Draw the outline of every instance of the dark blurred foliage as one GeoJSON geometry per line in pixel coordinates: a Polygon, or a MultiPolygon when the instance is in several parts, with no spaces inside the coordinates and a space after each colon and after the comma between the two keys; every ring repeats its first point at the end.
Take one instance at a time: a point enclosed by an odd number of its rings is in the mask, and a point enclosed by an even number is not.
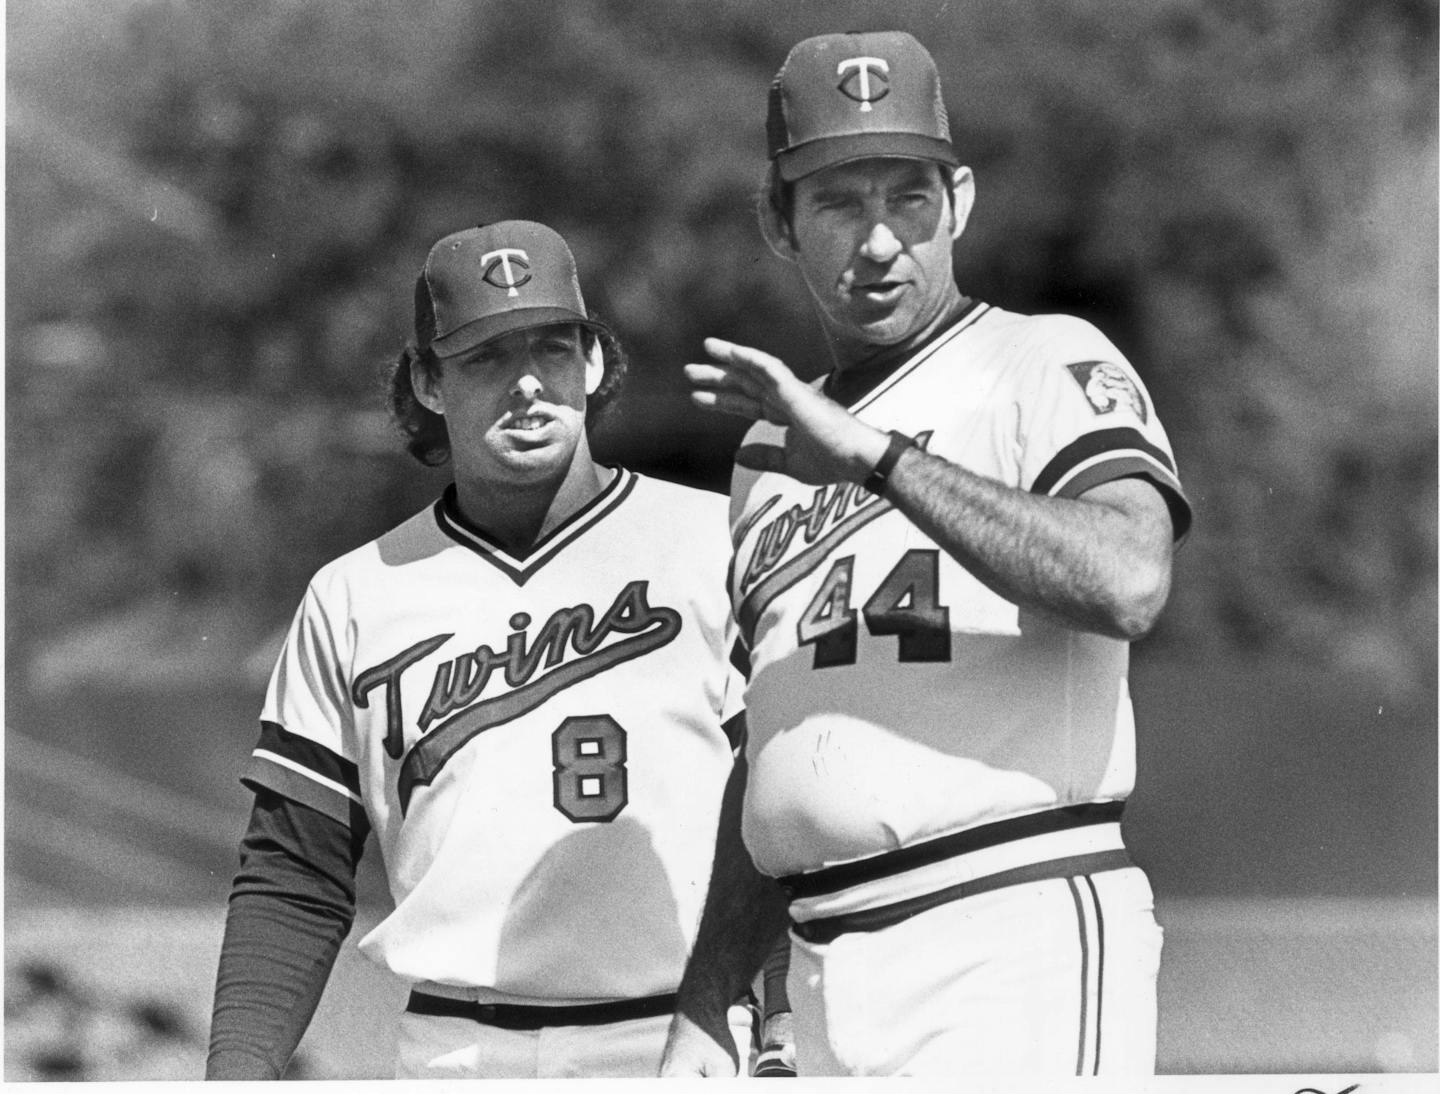
{"type": "Polygon", "coordinates": [[[38,959],[7,971],[4,1010],[7,1043],[6,1079],[16,1081],[130,1081],[144,1079],[187,1079],[195,1073],[194,1059],[205,1051],[205,1034],[192,1028],[187,1014],[168,1000],[138,993],[127,997],[112,997],[74,979],[62,966],[38,959]]]}
{"type": "Polygon", "coordinates": [[[926,42],[942,67],[955,139],[978,176],[978,206],[956,255],[963,289],[1006,308],[1073,311],[1099,323],[1139,367],[1169,429],[1198,515],[1156,648],[1297,652],[1363,668],[1397,689],[1434,693],[1436,454],[1436,13],[1430,2],[1134,0],[1092,4],[665,2],[632,0],[246,3],[143,2],[102,5],[14,0],[7,7],[7,638],[12,667],[96,621],[136,618],[161,627],[186,605],[215,606],[243,645],[284,623],[314,568],[421,507],[445,479],[405,458],[382,413],[382,375],[407,335],[412,276],[434,238],[465,225],[514,216],[545,220],[571,240],[593,306],[624,332],[633,361],[628,400],[601,437],[600,454],[663,476],[723,489],[739,425],[688,408],[679,371],[709,333],[760,345],[813,375],[827,364],[799,277],[762,247],[751,206],[764,169],[763,116],[767,82],[794,40],[827,30],[905,27],[926,42]]]}

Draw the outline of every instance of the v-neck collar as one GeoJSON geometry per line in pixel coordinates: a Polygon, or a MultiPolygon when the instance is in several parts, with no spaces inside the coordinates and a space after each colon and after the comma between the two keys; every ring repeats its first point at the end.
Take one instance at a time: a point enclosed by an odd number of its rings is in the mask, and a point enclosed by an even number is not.
{"type": "Polygon", "coordinates": [[[849,377],[832,372],[826,377],[822,389],[825,394],[853,412],[880,390],[889,386],[892,380],[912,369],[959,333],[973,324],[990,306],[978,300],[972,299],[960,309],[951,322],[934,333],[927,341],[886,363],[882,363],[885,353],[881,353],[873,364],[856,368],[849,377]]]}
{"type": "Polygon", "coordinates": [[[465,518],[459,509],[457,491],[452,482],[432,507],[440,531],[457,543],[467,548],[508,576],[518,585],[523,585],[541,568],[623,502],[638,482],[638,475],[620,466],[609,483],[593,498],[540,539],[524,555],[515,555],[503,548],[482,529],[465,518]]]}

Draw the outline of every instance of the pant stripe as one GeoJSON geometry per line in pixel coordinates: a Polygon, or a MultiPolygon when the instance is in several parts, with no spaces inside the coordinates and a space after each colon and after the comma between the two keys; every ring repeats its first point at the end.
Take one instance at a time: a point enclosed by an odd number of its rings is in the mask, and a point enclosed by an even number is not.
{"type": "Polygon", "coordinates": [[[1081,878],[1068,878],[1071,899],[1076,905],[1076,926],[1080,932],[1080,1041],[1076,1049],[1076,1075],[1100,1075],[1100,1024],[1104,1003],[1104,915],[1100,907],[1100,894],[1088,874],[1081,878]],[[1078,883],[1082,879],[1091,897],[1087,901],[1078,883]],[[1093,994],[1094,1006],[1089,1004],[1093,994]]]}
{"type": "Polygon", "coordinates": [[[1098,891],[1091,877],[1087,875],[1080,879],[1067,879],[1076,910],[1080,947],[1080,983],[1079,1034],[1077,1052],[1076,1075],[1098,1075],[1100,1067],[1101,1025],[1103,1002],[1105,945],[1104,920],[1098,891]],[[1090,899],[1086,901],[1076,880],[1083,880],[1090,899]],[[1090,1005],[1092,986],[1094,999],[1093,1012],[1090,1005]],[[1092,913],[1093,917],[1093,961],[1092,956],[1092,913]]]}
{"type": "Polygon", "coordinates": [[[1095,1014],[1095,1057],[1093,1074],[1098,1075],[1100,1070],[1103,1001],[1104,997],[1105,945],[1104,917],[1098,891],[1091,877],[1087,875],[1084,879],[1091,893],[1094,904],[1096,921],[1097,947],[1096,999],[1095,1014]]]}
{"type": "Polygon", "coordinates": [[[1084,1075],[1084,1068],[1088,1021],[1089,944],[1085,911],[1079,890],[1073,878],[1066,880],[1075,906],[1080,949],[1079,1020],[1079,1033],[1075,1074],[1079,1076],[1084,1075]]]}

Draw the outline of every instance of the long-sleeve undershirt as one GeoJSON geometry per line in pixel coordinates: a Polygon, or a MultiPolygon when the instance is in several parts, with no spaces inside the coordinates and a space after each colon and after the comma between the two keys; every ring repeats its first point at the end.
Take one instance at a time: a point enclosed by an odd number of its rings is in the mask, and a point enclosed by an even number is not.
{"type": "Polygon", "coordinates": [[[206,1074],[207,1079],[280,1079],[314,1013],[342,943],[354,920],[356,897],[356,871],[369,829],[358,809],[350,826],[264,788],[257,788],[250,820],[240,846],[240,866],[232,886],[217,975],[206,1074]]]}

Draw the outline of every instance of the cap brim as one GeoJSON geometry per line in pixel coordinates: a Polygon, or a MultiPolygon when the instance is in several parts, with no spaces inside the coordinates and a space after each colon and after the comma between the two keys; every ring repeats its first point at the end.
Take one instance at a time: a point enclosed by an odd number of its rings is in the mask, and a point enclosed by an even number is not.
{"type": "Polygon", "coordinates": [[[959,159],[950,143],[937,138],[911,133],[875,132],[816,139],[777,154],[775,158],[780,176],[785,182],[791,182],[825,168],[846,162],[870,158],[901,158],[931,160],[953,167],[959,166],[959,159]]]}
{"type": "Polygon", "coordinates": [[[609,331],[604,325],[569,309],[554,307],[517,309],[485,317],[461,327],[431,341],[430,348],[438,357],[450,357],[467,351],[495,338],[520,330],[541,326],[573,323],[599,331],[609,331]]]}

